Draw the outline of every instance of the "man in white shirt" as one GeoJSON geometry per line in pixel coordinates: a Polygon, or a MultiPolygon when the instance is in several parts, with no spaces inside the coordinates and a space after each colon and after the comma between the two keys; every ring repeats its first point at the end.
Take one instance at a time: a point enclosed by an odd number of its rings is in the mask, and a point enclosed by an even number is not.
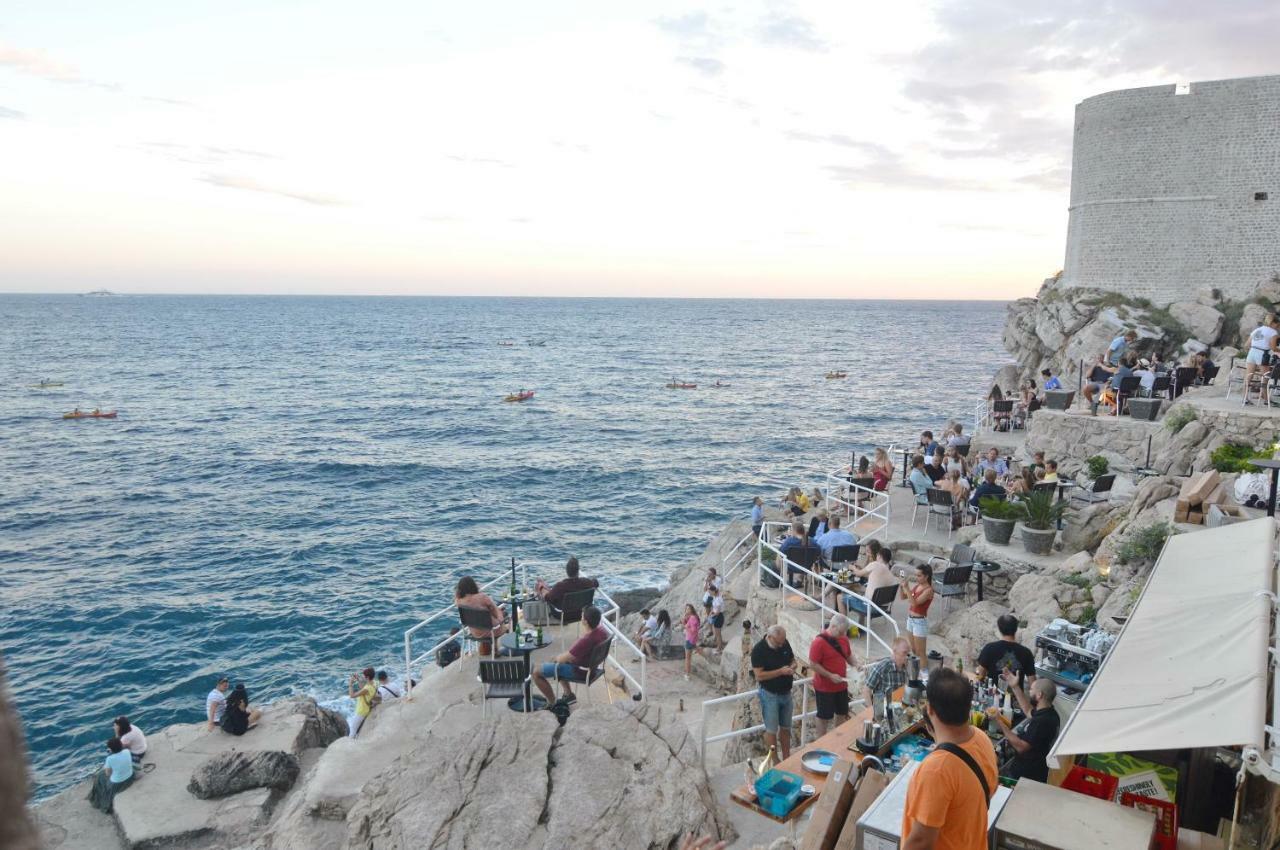
{"type": "Polygon", "coordinates": [[[633,636],[633,640],[638,644],[643,640],[647,638],[652,638],[656,633],[658,626],[656,615],[652,613],[650,609],[646,608],[640,612],[640,624],[636,632],[633,636]]]}
{"type": "Polygon", "coordinates": [[[207,728],[212,732],[221,722],[226,704],[225,694],[229,687],[229,679],[224,676],[219,679],[214,689],[209,692],[206,703],[207,711],[207,728]]]}
{"type": "Polygon", "coordinates": [[[852,546],[858,542],[857,537],[850,532],[841,528],[841,518],[837,515],[829,518],[829,530],[814,539],[814,543],[821,548],[825,560],[830,563],[833,548],[837,546],[852,546]]]}
{"type": "Polygon", "coordinates": [[[1140,378],[1140,385],[1144,395],[1149,396],[1155,382],[1156,376],[1148,359],[1142,357],[1138,364],[1139,368],[1134,371],[1133,375],[1140,378]]]}

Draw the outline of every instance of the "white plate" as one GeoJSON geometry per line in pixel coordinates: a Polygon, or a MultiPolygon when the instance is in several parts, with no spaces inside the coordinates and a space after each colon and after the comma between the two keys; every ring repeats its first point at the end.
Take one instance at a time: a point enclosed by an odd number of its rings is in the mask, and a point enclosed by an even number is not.
{"type": "Polygon", "coordinates": [[[809,771],[820,774],[828,774],[837,757],[834,753],[824,750],[815,750],[805,754],[802,758],[802,766],[809,771]]]}

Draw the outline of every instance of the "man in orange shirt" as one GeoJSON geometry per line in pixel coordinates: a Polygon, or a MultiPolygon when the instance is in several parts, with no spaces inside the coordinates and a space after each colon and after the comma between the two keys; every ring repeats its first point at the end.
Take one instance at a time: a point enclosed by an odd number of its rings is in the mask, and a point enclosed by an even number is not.
{"type": "Polygon", "coordinates": [[[927,702],[926,721],[938,745],[924,760],[910,779],[903,818],[901,850],[984,850],[987,846],[987,811],[990,797],[997,787],[998,769],[994,748],[987,736],[970,725],[971,685],[964,676],[945,667],[930,674],[926,690],[927,702]]]}

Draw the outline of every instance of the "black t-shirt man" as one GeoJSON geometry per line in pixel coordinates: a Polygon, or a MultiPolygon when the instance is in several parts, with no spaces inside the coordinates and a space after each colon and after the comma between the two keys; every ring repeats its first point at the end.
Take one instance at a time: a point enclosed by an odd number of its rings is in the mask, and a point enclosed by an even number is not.
{"type": "Polygon", "coordinates": [[[1014,728],[1014,733],[1031,745],[1031,749],[1022,754],[1016,754],[1007,767],[1008,777],[1015,779],[1023,777],[1040,782],[1047,782],[1049,770],[1047,763],[1047,756],[1058,735],[1061,721],[1057,711],[1051,706],[1034,710],[1029,718],[1025,719],[1014,728]]]}
{"type": "Polygon", "coordinates": [[[1035,663],[1034,654],[1021,643],[1001,639],[991,642],[984,646],[977,658],[977,662],[983,669],[988,680],[997,682],[1004,669],[1008,668],[1019,674],[1018,687],[1026,690],[1026,676],[1035,676],[1035,663]]]}
{"type": "MultiPolygon", "coordinates": [[[[774,670],[794,664],[794,654],[788,641],[779,648],[775,648],[769,644],[767,637],[761,639],[753,648],[751,654],[751,663],[753,668],[759,668],[765,671],[774,670]]],[[[784,695],[790,692],[793,682],[793,677],[789,675],[771,678],[759,683],[760,687],[775,694],[784,695]]]]}

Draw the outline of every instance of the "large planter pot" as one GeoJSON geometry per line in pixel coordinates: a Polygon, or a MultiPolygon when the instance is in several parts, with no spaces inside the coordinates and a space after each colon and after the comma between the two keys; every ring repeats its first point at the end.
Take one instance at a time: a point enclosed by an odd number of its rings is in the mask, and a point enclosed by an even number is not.
{"type": "Polygon", "coordinates": [[[1015,525],[1015,521],[1008,519],[1000,519],[989,517],[982,517],[984,538],[990,543],[1000,545],[1008,545],[1010,541],[1015,525]]]}
{"type": "Polygon", "coordinates": [[[1155,421],[1158,417],[1160,411],[1162,400],[1158,398],[1132,398],[1127,401],[1129,413],[1133,419],[1143,421],[1155,421]]]}
{"type": "Polygon", "coordinates": [[[1051,528],[1044,530],[1033,529],[1023,525],[1021,529],[1021,537],[1025,551],[1031,554],[1045,555],[1050,553],[1057,533],[1056,529],[1051,528]]]}

